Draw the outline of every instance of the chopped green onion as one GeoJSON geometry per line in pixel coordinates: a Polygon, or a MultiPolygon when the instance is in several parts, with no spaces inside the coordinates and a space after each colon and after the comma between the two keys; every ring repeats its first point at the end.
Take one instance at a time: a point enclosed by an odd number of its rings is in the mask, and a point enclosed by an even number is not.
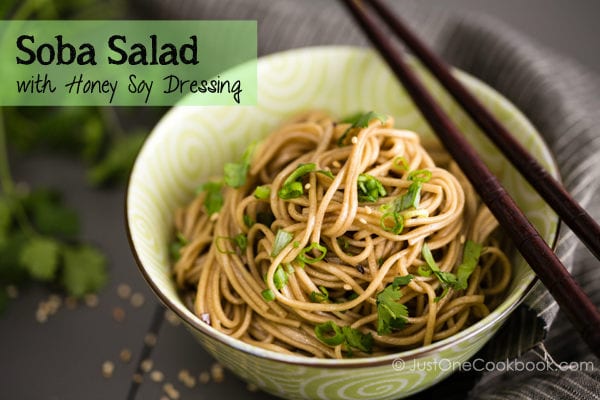
{"type": "Polygon", "coordinates": [[[417,170],[411,171],[408,175],[408,179],[414,182],[419,182],[423,183],[427,182],[431,179],[432,175],[432,171],[425,169],[419,169],[421,170],[417,170]]]}
{"type": "Polygon", "coordinates": [[[248,241],[247,237],[245,234],[241,233],[232,238],[235,243],[240,249],[240,250],[245,251],[247,247],[248,241]]]}
{"type": "Polygon", "coordinates": [[[293,234],[290,233],[281,229],[279,229],[276,234],[274,241],[273,248],[271,254],[272,257],[276,257],[293,239],[293,234]]]}
{"type": "Polygon", "coordinates": [[[262,296],[265,301],[270,302],[268,301],[272,301],[275,299],[275,295],[273,291],[269,289],[266,289],[261,292],[261,294],[262,296]]]}
{"type": "Polygon", "coordinates": [[[311,292],[310,297],[311,301],[317,303],[323,303],[328,301],[329,299],[329,295],[327,289],[323,286],[318,286],[319,292],[315,291],[311,292]]]}
{"type": "Polygon", "coordinates": [[[316,169],[316,163],[308,163],[306,164],[300,164],[287,178],[284,182],[281,188],[278,192],[278,196],[282,199],[286,200],[296,198],[302,196],[304,192],[304,188],[302,183],[297,181],[297,180],[316,169]]]}
{"type": "Polygon", "coordinates": [[[313,264],[319,261],[323,260],[327,253],[327,247],[323,246],[316,242],[312,242],[310,246],[305,248],[301,251],[297,257],[297,259],[303,266],[304,263],[313,264]],[[313,249],[317,249],[321,254],[313,258],[306,255],[309,252],[313,250],[313,249]]]}
{"type": "Polygon", "coordinates": [[[345,336],[341,328],[336,324],[332,321],[327,321],[327,322],[315,325],[315,334],[318,339],[323,343],[330,346],[336,346],[342,344],[345,340],[345,336]]]}
{"type": "Polygon", "coordinates": [[[457,273],[457,278],[458,282],[456,286],[457,289],[466,289],[468,285],[468,279],[478,264],[482,249],[482,245],[477,243],[470,240],[466,240],[465,246],[463,250],[463,254],[462,263],[458,266],[457,273]]]}
{"type": "Polygon", "coordinates": [[[217,236],[215,240],[215,244],[218,251],[223,254],[232,254],[236,253],[234,251],[230,251],[225,248],[222,243],[224,240],[229,242],[233,242],[233,239],[229,237],[225,236],[217,236]]]}
{"type": "Polygon", "coordinates": [[[380,226],[386,231],[391,232],[397,235],[403,231],[404,225],[404,219],[400,213],[395,211],[393,212],[387,212],[383,214],[380,220],[380,226]],[[390,217],[393,225],[390,224],[390,217]]]}
{"type": "Polygon", "coordinates": [[[206,192],[206,196],[204,201],[204,205],[206,209],[208,214],[211,215],[217,212],[222,208],[224,200],[223,195],[221,191],[223,184],[220,182],[207,182],[199,187],[198,192],[206,192]]]}
{"type": "Polygon", "coordinates": [[[406,194],[397,199],[396,208],[399,211],[403,211],[408,209],[412,207],[418,208],[420,201],[420,194],[422,185],[421,182],[413,182],[409,187],[406,194]]]}
{"type": "Polygon", "coordinates": [[[319,173],[328,177],[332,179],[335,179],[335,177],[331,171],[329,170],[317,170],[316,173],[319,173]]]}
{"type": "Polygon", "coordinates": [[[269,186],[263,186],[257,186],[254,192],[254,197],[261,200],[267,199],[270,195],[271,190],[269,186]]]}
{"type": "Polygon", "coordinates": [[[408,162],[405,157],[401,156],[397,156],[393,161],[392,166],[401,170],[402,171],[406,171],[410,168],[408,162]]]}
{"type": "Polygon", "coordinates": [[[279,290],[280,290],[286,286],[288,281],[288,277],[286,273],[281,266],[280,264],[275,270],[273,280],[275,287],[279,290]]]}
{"type": "Polygon", "coordinates": [[[361,202],[375,202],[381,197],[385,196],[387,193],[381,182],[373,176],[366,174],[360,174],[357,180],[358,192],[358,200],[361,202]]]}
{"type": "Polygon", "coordinates": [[[236,188],[243,186],[245,184],[247,175],[250,165],[253,153],[257,143],[253,143],[246,149],[242,157],[241,163],[226,163],[224,166],[224,180],[227,185],[231,187],[236,188]]]}

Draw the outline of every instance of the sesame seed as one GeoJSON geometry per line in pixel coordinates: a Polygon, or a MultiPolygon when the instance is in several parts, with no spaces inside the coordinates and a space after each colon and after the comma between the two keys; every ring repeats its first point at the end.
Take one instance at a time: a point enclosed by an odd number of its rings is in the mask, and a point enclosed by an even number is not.
{"type": "Polygon", "coordinates": [[[183,369],[179,371],[178,376],[179,381],[180,381],[188,388],[192,388],[196,386],[196,380],[190,373],[187,369],[183,369]]]}
{"type": "Polygon", "coordinates": [[[209,219],[211,219],[209,220],[213,222],[215,221],[219,218],[219,214],[220,213],[216,212],[212,214],[209,219]]]}
{"type": "Polygon", "coordinates": [[[123,283],[118,285],[117,289],[117,293],[118,297],[124,300],[128,299],[131,295],[132,290],[130,286],[127,284],[123,283]]]}
{"type": "Polygon", "coordinates": [[[143,372],[147,373],[152,369],[153,365],[153,361],[150,359],[146,359],[141,362],[140,367],[143,372]]]}
{"type": "Polygon", "coordinates": [[[308,190],[311,188],[311,184],[310,183],[306,183],[304,187],[307,191],[308,190]]]}
{"type": "Polygon", "coordinates": [[[136,383],[141,384],[143,380],[143,376],[141,374],[137,373],[135,373],[134,375],[133,373],[132,380],[136,383]]]}
{"type": "Polygon", "coordinates": [[[370,215],[370,213],[371,215],[373,211],[371,207],[367,206],[364,206],[364,209],[366,213],[370,215]]]}
{"type": "Polygon", "coordinates": [[[351,139],[351,143],[354,144],[356,144],[358,142],[358,138],[355,136],[354,135],[351,139]]]}
{"type": "Polygon", "coordinates": [[[92,308],[97,307],[99,303],[99,299],[97,295],[93,294],[88,294],[84,296],[84,301],[87,307],[92,308]]]}
{"type": "Polygon", "coordinates": [[[155,370],[150,373],[150,379],[153,381],[158,383],[163,381],[164,379],[164,375],[161,371],[155,370]]]}
{"type": "Polygon", "coordinates": [[[155,346],[157,342],[157,338],[155,334],[151,333],[147,333],[144,338],[144,342],[147,346],[152,347],[154,347],[155,346]]]}
{"type": "Polygon", "coordinates": [[[258,387],[257,385],[252,383],[248,383],[246,387],[246,389],[250,392],[257,392],[259,388],[258,387]]]}
{"type": "Polygon", "coordinates": [[[122,322],[125,318],[125,310],[121,307],[114,307],[112,313],[113,319],[118,322],[122,322]]]}
{"type": "Polygon", "coordinates": [[[131,300],[130,301],[132,306],[136,308],[138,308],[142,306],[144,304],[145,300],[145,299],[142,293],[136,292],[131,296],[131,300]]]}
{"type": "Polygon", "coordinates": [[[102,374],[104,378],[109,378],[113,375],[114,369],[114,363],[110,361],[105,361],[102,365],[102,374]]]}
{"type": "Polygon", "coordinates": [[[199,382],[202,384],[207,384],[209,381],[210,383],[210,373],[206,371],[204,371],[199,374],[199,382]]]}
{"type": "Polygon", "coordinates": [[[167,383],[163,385],[163,389],[166,394],[172,399],[175,400],[179,399],[180,395],[179,391],[170,383],[167,383]]]}
{"type": "Polygon", "coordinates": [[[129,349],[125,348],[120,351],[119,356],[120,360],[124,363],[128,363],[131,361],[132,355],[131,351],[129,349]]]}
{"type": "Polygon", "coordinates": [[[340,168],[341,166],[340,162],[338,160],[334,160],[332,163],[332,166],[336,168],[340,168]]]}
{"type": "Polygon", "coordinates": [[[367,224],[367,222],[365,218],[361,217],[357,220],[359,220],[359,222],[363,224],[367,224]]]}
{"type": "Polygon", "coordinates": [[[344,284],[343,287],[344,290],[348,291],[352,290],[352,289],[351,285],[347,284],[344,284]]]}

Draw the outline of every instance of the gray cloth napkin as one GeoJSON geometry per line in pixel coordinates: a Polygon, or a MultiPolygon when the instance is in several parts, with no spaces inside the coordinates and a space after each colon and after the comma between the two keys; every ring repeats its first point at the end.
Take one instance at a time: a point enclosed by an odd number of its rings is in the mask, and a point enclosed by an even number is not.
{"type": "MultiPolygon", "coordinates": [[[[555,155],[565,187],[596,220],[600,219],[600,78],[577,64],[546,49],[492,18],[476,14],[457,14],[420,5],[417,1],[404,1],[391,4],[410,26],[447,61],[484,81],[506,96],[524,112],[541,133],[555,155]]],[[[539,283],[533,292],[479,356],[489,360],[543,361],[546,367],[533,371],[492,371],[481,374],[463,373],[453,376],[453,386],[428,390],[420,396],[426,399],[440,393],[446,398],[509,399],[515,398],[536,399],[548,398],[575,399],[600,398],[600,364],[579,338],[544,287],[539,283]],[[551,361],[590,361],[586,370],[561,369],[551,361]]],[[[259,22],[259,56],[298,47],[320,45],[369,45],[338,1],[312,0],[215,0],[193,1],[156,0],[140,2],[148,16],[177,19],[253,19],[259,22]]],[[[563,223],[556,250],[557,254],[596,304],[600,304],[600,265],[563,223]]]]}

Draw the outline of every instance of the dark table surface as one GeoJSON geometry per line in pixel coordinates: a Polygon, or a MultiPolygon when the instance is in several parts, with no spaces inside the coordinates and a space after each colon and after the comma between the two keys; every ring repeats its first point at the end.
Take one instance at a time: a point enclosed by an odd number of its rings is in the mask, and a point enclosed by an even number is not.
{"type": "MultiPolygon", "coordinates": [[[[21,291],[0,320],[0,399],[31,400],[61,400],[126,399],[134,386],[138,391],[130,398],[159,400],[165,396],[164,385],[169,382],[179,391],[182,399],[235,398],[266,399],[268,395],[250,390],[247,385],[226,372],[223,382],[199,383],[200,375],[209,376],[214,362],[184,329],[166,318],[160,327],[155,346],[150,338],[144,343],[157,309],[161,307],[138,271],[129,249],[124,223],[124,189],[95,190],[86,185],[82,163],[58,157],[38,156],[12,159],[13,175],[35,186],[55,186],[65,193],[66,202],[80,213],[83,223],[84,237],[101,248],[109,257],[110,281],[97,297],[73,306],[65,303],[43,323],[36,321],[36,311],[41,301],[47,301],[54,293],[49,289],[35,285],[21,291]],[[160,374],[145,374],[140,386],[135,386],[133,378],[143,351],[150,352],[148,357],[153,363],[150,370],[162,372],[163,378],[159,383],[160,374]],[[186,369],[196,380],[194,388],[188,388],[178,377],[186,369]],[[109,378],[103,376],[102,365],[107,361],[114,363],[114,371],[109,378]],[[125,362],[119,358],[124,348],[132,353],[131,361],[125,362]],[[119,293],[118,288],[125,285],[131,289],[131,294],[119,293]]],[[[443,0],[422,0],[426,3],[441,3],[442,7],[485,12],[495,16],[537,40],[541,44],[571,57],[600,73],[600,52],[598,47],[600,2],[596,0],[443,0]]]]}

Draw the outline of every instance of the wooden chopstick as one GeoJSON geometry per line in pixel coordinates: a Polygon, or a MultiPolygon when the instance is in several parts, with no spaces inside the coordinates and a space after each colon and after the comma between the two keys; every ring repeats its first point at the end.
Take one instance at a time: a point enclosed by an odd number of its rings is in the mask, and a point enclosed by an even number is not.
{"type": "Polygon", "coordinates": [[[522,255],[557,302],[593,353],[600,357],[600,314],[598,310],[529,221],[500,183],[487,167],[469,143],[464,139],[459,130],[427,91],[419,79],[403,59],[402,55],[394,46],[392,41],[359,0],[341,0],[386,61],[424,116],[444,146],[460,167],[484,202],[522,255]]]}
{"type": "Polygon", "coordinates": [[[432,51],[380,0],[368,0],[374,9],[390,28],[403,42],[422,62],[478,125],[486,135],[502,152],[507,158],[548,204],[584,243],[596,258],[600,259],[600,226],[571,196],[558,181],[551,176],[486,108],[479,102],[451,72],[445,62],[432,51]]]}

